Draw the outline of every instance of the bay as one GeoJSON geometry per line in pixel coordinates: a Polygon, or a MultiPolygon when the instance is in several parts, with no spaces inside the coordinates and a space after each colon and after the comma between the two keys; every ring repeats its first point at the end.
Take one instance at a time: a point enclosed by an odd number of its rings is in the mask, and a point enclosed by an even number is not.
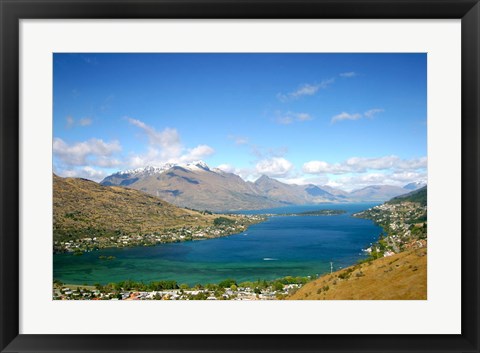
{"type": "Polygon", "coordinates": [[[104,284],[126,280],[143,281],[173,280],[191,285],[197,284],[216,283],[228,278],[234,278],[237,282],[274,279],[289,276],[298,276],[319,275],[330,271],[330,262],[333,262],[334,270],[349,266],[366,256],[362,250],[378,239],[381,229],[371,221],[352,217],[351,214],[374,206],[379,203],[358,203],[354,204],[327,204],[307,206],[295,206],[272,209],[237,212],[252,214],[274,214],[265,222],[251,226],[246,232],[220,238],[198,241],[162,244],[153,247],[115,248],[88,252],[81,256],[74,256],[70,254],[54,254],[53,259],[53,278],[65,283],[74,284],[104,284]],[[287,216],[281,214],[296,213],[323,209],[335,209],[346,210],[345,214],[324,216],[287,216]],[[113,260],[100,259],[99,256],[115,256],[113,260]]]}

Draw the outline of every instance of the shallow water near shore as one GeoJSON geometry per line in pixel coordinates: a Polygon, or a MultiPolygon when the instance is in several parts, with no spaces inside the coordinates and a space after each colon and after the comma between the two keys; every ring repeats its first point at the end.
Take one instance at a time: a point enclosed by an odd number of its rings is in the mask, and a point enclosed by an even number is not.
{"type": "Polygon", "coordinates": [[[75,256],[68,254],[54,254],[53,259],[53,278],[69,284],[104,284],[126,280],[143,281],[173,280],[191,285],[197,284],[216,283],[228,278],[234,279],[238,282],[259,280],[268,280],[288,276],[303,276],[323,274],[330,271],[330,261],[333,261],[334,270],[352,265],[366,255],[361,251],[377,239],[382,230],[371,221],[352,217],[351,214],[370,208],[379,203],[358,203],[354,204],[327,204],[307,206],[296,206],[244,212],[251,214],[276,214],[263,223],[253,225],[245,232],[225,237],[200,241],[161,244],[151,247],[140,247],[116,249],[104,249],[75,256]],[[336,209],[345,210],[346,214],[323,216],[284,216],[280,214],[297,213],[323,209],[336,209]],[[99,259],[100,256],[115,256],[112,260],[99,259]]]}

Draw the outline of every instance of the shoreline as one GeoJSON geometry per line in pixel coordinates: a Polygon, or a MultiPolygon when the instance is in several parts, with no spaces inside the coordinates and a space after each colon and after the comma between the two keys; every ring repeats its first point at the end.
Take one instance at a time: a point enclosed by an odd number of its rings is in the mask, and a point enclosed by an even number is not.
{"type": "Polygon", "coordinates": [[[59,241],[54,241],[54,248],[53,255],[67,253],[80,256],[84,253],[105,249],[116,249],[136,247],[146,247],[155,246],[161,244],[176,243],[188,241],[196,241],[220,238],[238,234],[247,231],[250,226],[265,222],[272,217],[281,217],[286,216],[291,217],[306,216],[311,217],[332,216],[336,216],[349,213],[344,210],[337,210],[321,209],[323,210],[286,213],[285,214],[279,213],[245,214],[241,213],[227,214],[214,214],[221,218],[232,217],[236,218],[240,217],[248,220],[243,224],[237,225],[237,228],[227,230],[223,233],[206,236],[202,235],[196,237],[184,234],[194,232],[186,227],[180,227],[175,230],[185,233],[176,238],[173,234],[174,229],[166,229],[165,232],[171,236],[161,239],[164,235],[159,236],[151,234],[137,235],[132,242],[132,236],[124,235],[111,236],[105,245],[105,238],[90,237],[82,238],[76,241],[70,241],[77,250],[69,250],[63,249],[55,252],[55,247],[59,241]],[[86,248],[77,246],[84,243],[88,243],[86,248]]]}
{"type": "Polygon", "coordinates": [[[116,249],[138,247],[149,247],[163,244],[212,239],[234,235],[247,231],[250,226],[267,221],[269,217],[265,215],[225,215],[219,215],[219,218],[223,218],[232,217],[237,218],[234,225],[212,225],[204,228],[194,227],[182,227],[165,229],[163,234],[121,235],[100,238],[94,237],[90,237],[82,238],[66,242],[54,241],[54,248],[53,255],[62,254],[83,255],[83,253],[106,249],[116,249]],[[242,224],[236,224],[239,218],[243,220],[242,224]],[[63,246],[62,250],[55,251],[56,247],[63,246]],[[67,243],[72,245],[66,246],[67,243]]]}

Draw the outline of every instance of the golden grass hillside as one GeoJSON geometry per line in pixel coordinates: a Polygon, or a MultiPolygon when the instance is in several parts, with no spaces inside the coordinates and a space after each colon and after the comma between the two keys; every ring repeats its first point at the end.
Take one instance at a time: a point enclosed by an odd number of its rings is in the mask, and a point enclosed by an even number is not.
{"type": "Polygon", "coordinates": [[[168,228],[176,228],[184,226],[204,227],[212,225],[216,215],[205,215],[195,211],[178,208],[158,198],[133,189],[111,186],[103,186],[92,181],[76,178],[63,178],[53,175],[53,221],[54,237],[59,238],[67,235],[70,239],[90,234],[96,236],[109,235],[113,232],[119,232],[123,234],[159,232],[168,228]]]}
{"type": "Polygon", "coordinates": [[[321,277],[305,285],[287,299],[294,300],[427,300],[427,248],[420,248],[356,265],[321,277]]]}

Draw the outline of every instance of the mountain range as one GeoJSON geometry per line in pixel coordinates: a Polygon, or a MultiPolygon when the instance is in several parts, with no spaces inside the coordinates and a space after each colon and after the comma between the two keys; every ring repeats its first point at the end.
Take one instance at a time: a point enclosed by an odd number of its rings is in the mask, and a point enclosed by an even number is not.
{"type": "Polygon", "coordinates": [[[139,190],[158,197],[175,205],[199,210],[220,211],[229,211],[278,207],[292,205],[299,205],[336,202],[384,201],[409,192],[415,190],[415,186],[421,187],[425,184],[408,184],[405,188],[385,185],[375,185],[348,192],[327,186],[286,184],[265,175],[253,182],[244,180],[238,175],[215,168],[211,168],[202,161],[192,163],[178,164],[168,164],[158,167],[151,166],[118,172],[105,178],[100,184],[107,186],[121,186],[139,190]]]}

